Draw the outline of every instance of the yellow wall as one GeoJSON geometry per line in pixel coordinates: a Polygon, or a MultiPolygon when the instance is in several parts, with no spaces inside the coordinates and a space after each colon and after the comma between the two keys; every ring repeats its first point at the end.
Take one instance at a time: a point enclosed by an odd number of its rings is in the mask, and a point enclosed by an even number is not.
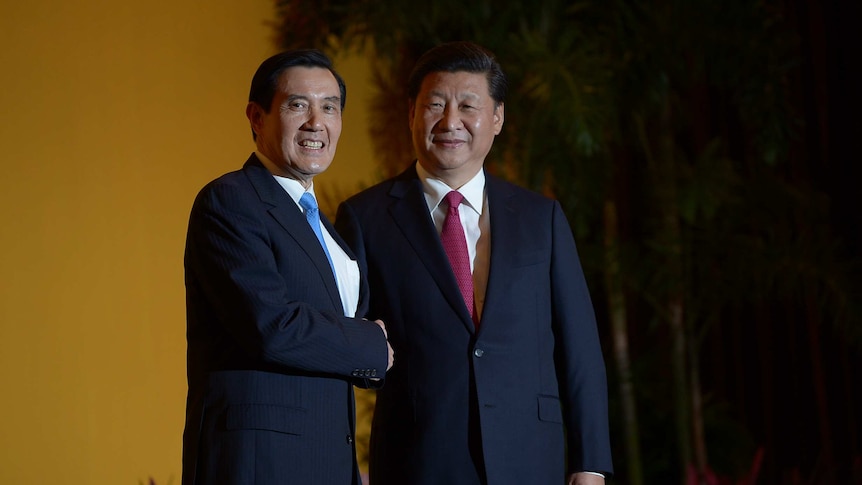
{"type": "MultiPolygon", "coordinates": [[[[136,484],[152,476],[160,485],[179,482],[185,389],[185,333],[182,255],[188,211],[195,193],[205,182],[226,171],[238,168],[253,148],[244,111],[250,77],[261,60],[275,51],[268,23],[273,16],[273,0],[152,0],[144,2],[115,2],[103,0],[3,0],[0,17],[0,267],[0,484],[136,484]]],[[[361,62],[345,61],[341,68],[350,89],[344,132],[333,170],[318,179],[318,187],[348,194],[373,178],[362,105],[364,74],[361,62]]]]}

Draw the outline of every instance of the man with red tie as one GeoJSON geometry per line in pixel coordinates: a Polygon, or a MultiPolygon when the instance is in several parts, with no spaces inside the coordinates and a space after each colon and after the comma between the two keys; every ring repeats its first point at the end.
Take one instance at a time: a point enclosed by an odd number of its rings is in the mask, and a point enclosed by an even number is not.
{"type": "Polygon", "coordinates": [[[408,88],[410,99],[409,120],[417,161],[399,175],[349,198],[339,208],[336,227],[352,248],[369,279],[371,295],[368,317],[386,320],[391,344],[398,357],[378,395],[371,435],[370,477],[372,485],[456,484],[460,485],[601,484],[612,471],[608,426],[606,376],[593,309],[571,230],[558,202],[486,174],[482,165],[504,123],[505,76],[491,53],[474,43],[456,42],[438,46],[421,56],[410,77],[408,88]]]}

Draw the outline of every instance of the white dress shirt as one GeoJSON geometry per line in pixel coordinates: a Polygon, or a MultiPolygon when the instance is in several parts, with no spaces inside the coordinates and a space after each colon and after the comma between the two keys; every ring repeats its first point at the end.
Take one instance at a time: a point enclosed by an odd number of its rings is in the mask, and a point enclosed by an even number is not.
{"type": "MultiPolygon", "coordinates": [[[[335,270],[335,277],[345,316],[354,317],[357,309],[359,297],[360,274],[357,262],[351,259],[333,238],[325,225],[321,222],[320,227],[335,270]]],[[[303,214],[305,210],[299,205],[299,200],[306,190],[299,181],[284,177],[273,175],[275,179],[288,194],[303,214]]],[[[257,157],[271,163],[261,152],[256,152],[257,157]]],[[[314,195],[313,182],[307,191],[314,195]]]]}
{"type": "Polygon", "coordinates": [[[484,169],[480,170],[474,177],[457,189],[452,188],[442,181],[434,178],[417,162],[416,169],[423,186],[423,190],[428,208],[438,233],[441,233],[448,207],[440,205],[447,193],[456,189],[464,198],[458,209],[461,222],[464,229],[474,286],[474,296],[477,314],[481,316],[486,294],[490,260],[490,242],[489,207],[485,190],[485,178],[484,169]]]}

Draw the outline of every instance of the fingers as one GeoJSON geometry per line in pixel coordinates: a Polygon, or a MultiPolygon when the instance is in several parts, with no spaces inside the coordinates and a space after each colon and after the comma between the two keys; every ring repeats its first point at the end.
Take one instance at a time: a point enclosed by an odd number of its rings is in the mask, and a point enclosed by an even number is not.
{"type": "Polygon", "coordinates": [[[388,357],[387,372],[393,366],[394,362],[394,351],[387,339],[388,357]]]}
{"type": "Polygon", "coordinates": [[[378,319],[379,320],[375,320],[374,324],[375,323],[382,329],[387,340],[388,340],[388,333],[386,329],[385,325],[383,321],[378,319]]]}
{"type": "Polygon", "coordinates": [[[388,359],[387,372],[393,366],[394,362],[394,351],[388,339],[388,332],[383,321],[378,319],[374,322],[384,331],[384,335],[387,340],[388,359]]]}

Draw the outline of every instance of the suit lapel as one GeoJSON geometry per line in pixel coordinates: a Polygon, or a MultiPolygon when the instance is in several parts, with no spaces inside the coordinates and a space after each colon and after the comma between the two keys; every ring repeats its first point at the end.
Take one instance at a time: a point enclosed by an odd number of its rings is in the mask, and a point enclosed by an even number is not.
{"type": "Polygon", "coordinates": [[[517,232],[518,225],[515,195],[509,186],[486,172],[486,188],[490,213],[491,248],[489,269],[482,320],[493,320],[493,308],[506,308],[505,304],[497,305],[496,301],[499,297],[495,296],[506,282],[518,277],[513,271],[513,257],[517,252],[520,236],[517,232]]]}
{"type": "Polygon", "coordinates": [[[459,289],[453,272],[431,218],[420,181],[414,165],[399,176],[394,183],[389,195],[398,199],[389,209],[392,218],[413,248],[417,256],[421,260],[436,283],[442,294],[459,316],[463,324],[472,332],[476,330],[459,289]]]}
{"type": "MultiPolygon", "coordinates": [[[[325,286],[335,308],[343,309],[336,282],[327,258],[318,240],[301,211],[289,196],[257,158],[253,154],[246,163],[243,169],[256,191],[262,202],[272,206],[268,211],[272,216],[297,243],[313,262],[325,282],[325,286]]],[[[320,218],[329,229],[331,226],[324,216],[320,218]]]]}

